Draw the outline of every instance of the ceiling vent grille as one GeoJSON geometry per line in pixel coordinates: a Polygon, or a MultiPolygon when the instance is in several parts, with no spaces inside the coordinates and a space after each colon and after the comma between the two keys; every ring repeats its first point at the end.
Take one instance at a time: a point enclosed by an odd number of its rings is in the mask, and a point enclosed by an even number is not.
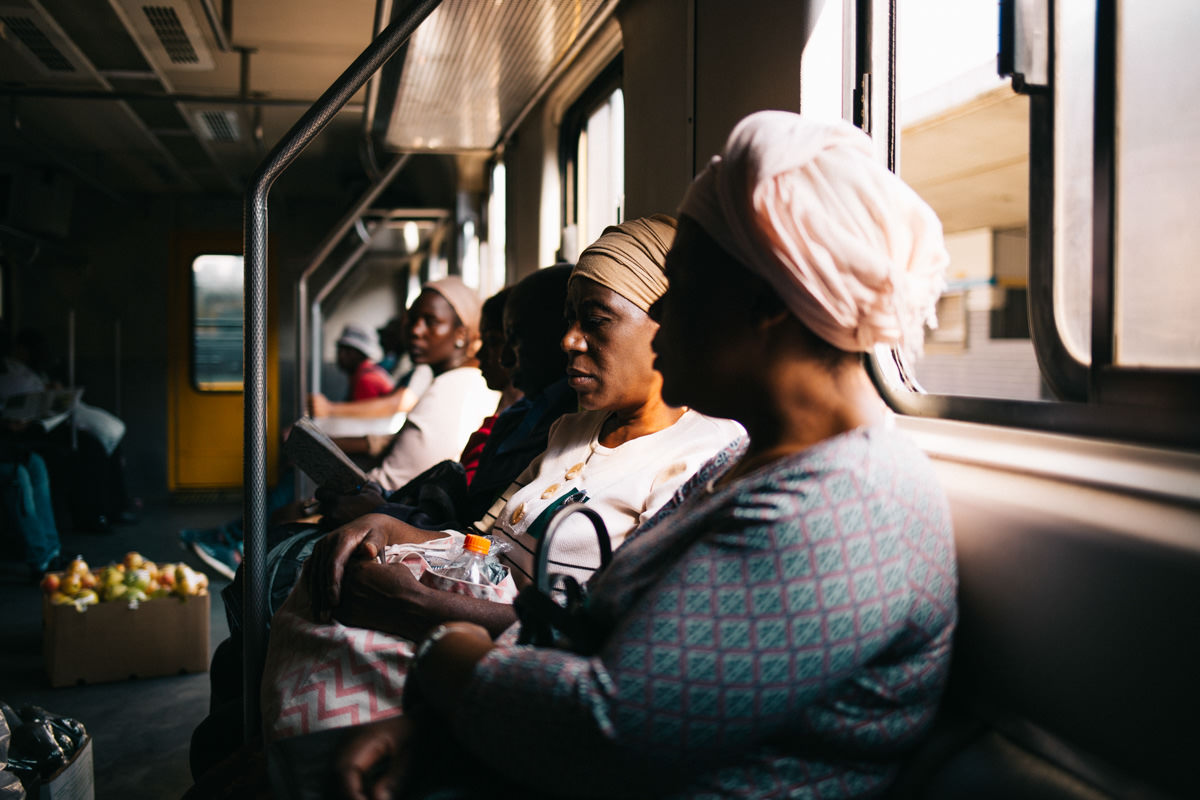
{"type": "Polygon", "coordinates": [[[205,71],[214,69],[213,55],[196,17],[190,9],[188,0],[111,0],[113,7],[150,61],[162,71],[205,71]]]}
{"type": "Polygon", "coordinates": [[[171,62],[178,65],[194,65],[199,63],[199,58],[175,9],[170,6],[158,5],[145,5],[142,9],[147,19],[157,36],[171,62]]]}
{"type": "Polygon", "coordinates": [[[34,20],[26,16],[5,15],[0,17],[4,25],[29,52],[46,71],[57,73],[73,73],[77,71],[71,61],[38,26],[34,20]]]}
{"type": "Polygon", "coordinates": [[[240,141],[240,128],[237,114],[232,111],[205,111],[198,114],[202,135],[208,140],[219,143],[235,143],[240,141]]]}

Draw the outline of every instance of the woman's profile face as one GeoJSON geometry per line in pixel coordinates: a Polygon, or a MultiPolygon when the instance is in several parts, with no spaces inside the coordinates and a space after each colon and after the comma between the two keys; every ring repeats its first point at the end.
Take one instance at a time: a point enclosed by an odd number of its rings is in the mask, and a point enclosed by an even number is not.
{"type": "Polygon", "coordinates": [[[479,363],[479,368],[489,389],[500,392],[508,386],[510,379],[509,369],[501,362],[506,345],[505,335],[499,320],[495,320],[484,318],[481,323],[480,338],[481,344],[476,356],[479,363]]]}
{"type": "Polygon", "coordinates": [[[747,349],[754,346],[744,338],[753,301],[747,274],[738,266],[721,263],[730,259],[689,217],[680,220],[676,237],[665,263],[669,289],[650,311],[661,325],[652,345],[656,355],[655,365],[663,377],[663,399],[676,406],[686,405],[713,416],[733,417],[738,404],[738,395],[752,390],[755,354],[747,349]]]}
{"type": "Polygon", "coordinates": [[[565,311],[568,328],[561,345],[567,356],[567,373],[569,385],[577,393],[581,407],[589,410],[632,411],[657,398],[661,388],[661,377],[654,367],[651,343],[658,326],[645,312],[624,297],[590,279],[576,278],[569,283],[565,311]]]}
{"type": "Polygon", "coordinates": [[[428,364],[435,369],[446,366],[459,355],[460,348],[455,345],[456,337],[465,337],[465,331],[459,326],[457,316],[450,304],[436,291],[427,290],[422,292],[409,310],[408,321],[409,352],[415,364],[428,364]]]}

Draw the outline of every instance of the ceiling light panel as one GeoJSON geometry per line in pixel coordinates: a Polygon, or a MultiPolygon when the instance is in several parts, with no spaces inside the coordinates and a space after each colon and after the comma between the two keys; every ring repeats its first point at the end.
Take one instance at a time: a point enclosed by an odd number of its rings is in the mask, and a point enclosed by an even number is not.
{"type": "Polygon", "coordinates": [[[573,2],[534,2],[506,0],[445,0],[419,27],[410,40],[385,139],[387,146],[402,150],[436,150],[449,152],[491,149],[503,132],[601,10],[604,0],[577,0],[573,2]]]}

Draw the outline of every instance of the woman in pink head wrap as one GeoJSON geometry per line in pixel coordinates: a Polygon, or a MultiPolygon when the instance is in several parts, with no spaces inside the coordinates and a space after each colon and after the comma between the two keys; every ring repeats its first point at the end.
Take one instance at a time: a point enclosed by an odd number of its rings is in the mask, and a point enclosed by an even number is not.
{"type": "MultiPolygon", "coordinates": [[[[947,503],[926,456],[897,431],[863,367],[860,353],[878,344],[915,347],[938,290],[946,258],[936,217],[902,182],[873,161],[866,136],[847,125],[817,123],[780,111],[745,118],[685,197],[675,243],[667,259],[668,289],[653,311],[661,326],[653,342],[666,401],[742,422],[750,439],[716,456],[591,579],[587,604],[572,616],[572,636],[551,648],[516,646],[511,630],[493,643],[483,630],[459,622],[434,632],[409,677],[411,700],[455,734],[455,757],[468,753],[492,768],[458,797],[510,792],[501,779],[553,796],[732,797],[736,798],[884,796],[903,758],[930,725],[947,676],[956,612],[956,569],[947,503]]],[[[407,756],[408,731],[383,727],[366,734],[344,751],[339,766],[351,786],[385,753],[407,756]]]]}

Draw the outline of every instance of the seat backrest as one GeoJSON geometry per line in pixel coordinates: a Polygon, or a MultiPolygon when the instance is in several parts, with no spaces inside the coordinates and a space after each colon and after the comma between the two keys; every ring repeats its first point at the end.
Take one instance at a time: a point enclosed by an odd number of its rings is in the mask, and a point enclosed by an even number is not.
{"type": "Polygon", "coordinates": [[[1100,797],[1183,797],[1195,790],[1194,757],[1200,746],[1200,692],[1196,688],[1196,666],[1200,661],[1200,509],[1191,499],[1037,474],[1036,463],[1026,472],[935,457],[954,517],[960,584],[960,616],[950,688],[935,733],[914,759],[897,790],[897,797],[1009,797],[1084,800],[1100,797]]]}

